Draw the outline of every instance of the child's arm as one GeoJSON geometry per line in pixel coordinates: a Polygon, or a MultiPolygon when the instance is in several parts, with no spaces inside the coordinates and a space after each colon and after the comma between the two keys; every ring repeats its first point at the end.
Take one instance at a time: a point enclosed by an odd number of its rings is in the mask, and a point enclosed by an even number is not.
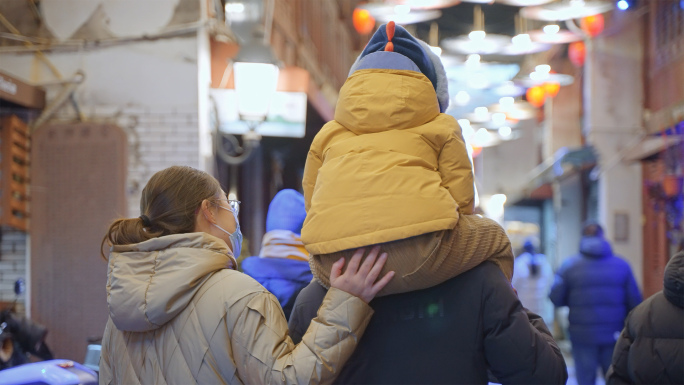
{"type": "Polygon", "coordinates": [[[442,185],[447,188],[459,207],[461,212],[465,214],[472,214],[474,206],[474,189],[472,167],[462,136],[460,127],[456,124],[456,128],[445,143],[440,152],[438,160],[438,168],[442,181],[442,185]]]}

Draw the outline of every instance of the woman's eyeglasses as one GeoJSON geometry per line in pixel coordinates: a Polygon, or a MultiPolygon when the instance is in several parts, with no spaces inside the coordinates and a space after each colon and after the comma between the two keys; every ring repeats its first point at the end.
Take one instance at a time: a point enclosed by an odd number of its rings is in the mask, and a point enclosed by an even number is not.
{"type": "Polygon", "coordinates": [[[235,215],[238,215],[240,207],[241,202],[237,200],[233,200],[225,199],[222,198],[217,200],[222,201],[227,201],[228,204],[230,208],[230,211],[234,212],[235,215]]]}

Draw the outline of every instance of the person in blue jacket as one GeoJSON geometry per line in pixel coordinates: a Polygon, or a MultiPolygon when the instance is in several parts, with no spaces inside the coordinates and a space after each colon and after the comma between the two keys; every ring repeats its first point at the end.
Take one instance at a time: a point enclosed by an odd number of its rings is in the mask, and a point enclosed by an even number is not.
{"type": "Polygon", "coordinates": [[[302,226],[306,216],[303,194],[291,189],[285,189],[278,192],[269,205],[266,221],[266,233],[262,240],[262,245],[259,255],[245,258],[240,265],[244,273],[252,277],[277,297],[288,320],[295,300],[300,290],[308,284],[313,278],[308,261],[309,254],[305,249],[300,237],[302,226]]]}
{"type": "Polygon", "coordinates": [[[613,254],[610,244],[604,237],[602,227],[593,221],[584,226],[580,243],[579,254],[569,257],[558,270],[549,297],[556,307],[569,306],[569,332],[578,385],[595,384],[597,367],[601,366],[604,376],[609,368],[614,347],[628,313],[641,302],[642,298],[629,265],[625,260],[613,254]]]}

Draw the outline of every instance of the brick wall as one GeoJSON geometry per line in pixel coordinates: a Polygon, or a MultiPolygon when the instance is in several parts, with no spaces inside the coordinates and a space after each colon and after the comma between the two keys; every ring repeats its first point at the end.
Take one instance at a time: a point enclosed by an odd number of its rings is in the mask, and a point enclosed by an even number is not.
{"type": "Polygon", "coordinates": [[[128,216],[133,218],[139,216],[140,195],[146,183],[155,172],[174,165],[182,165],[200,168],[198,114],[197,106],[151,107],[123,107],[97,106],[87,109],[89,120],[115,123],[127,132],[129,144],[129,155],[127,184],[128,216]]]}
{"type": "Polygon", "coordinates": [[[129,135],[129,160],[127,185],[128,213],[130,217],[136,217],[140,215],[140,195],[149,178],[156,172],[170,166],[177,165],[184,165],[199,168],[199,145],[198,114],[196,105],[191,107],[151,108],[123,108],[119,125],[126,128],[129,135]]]}

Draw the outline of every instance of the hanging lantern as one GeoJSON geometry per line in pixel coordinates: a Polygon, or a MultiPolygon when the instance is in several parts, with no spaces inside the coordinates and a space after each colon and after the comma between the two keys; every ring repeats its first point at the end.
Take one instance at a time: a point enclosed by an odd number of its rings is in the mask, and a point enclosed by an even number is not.
{"type": "Polygon", "coordinates": [[[588,16],[581,19],[580,24],[581,29],[588,35],[592,37],[598,36],[604,29],[604,18],[602,14],[598,14],[596,15],[588,16]]]}
{"type": "Polygon", "coordinates": [[[476,158],[477,156],[481,154],[482,150],[482,147],[480,147],[472,146],[472,158],[476,158]]]}
{"type": "Polygon", "coordinates": [[[358,7],[354,9],[352,17],[354,27],[359,34],[365,35],[371,32],[375,26],[375,19],[369,14],[371,13],[367,10],[358,7]]]}
{"type": "Polygon", "coordinates": [[[560,83],[556,82],[545,82],[542,86],[544,91],[546,95],[552,97],[550,98],[554,98],[558,93],[560,89],[560,83]]]}
{"type": "Polygon", "coordinates": [[[526,93],[526,97],[527,101],[535,107],[540,107],[544,105],[545,101],[545,92],[542,86],[536,86],[528,89],[526,93]]]}
{"type": "Polygon", "coordinates": [[[568,56],[573,65],[577,67],[582,67],[585,61],[586,52],[586,48],[584,42],[578,41],[579,42],[574,42],[569,45],[568,50],[568,56]]]}

